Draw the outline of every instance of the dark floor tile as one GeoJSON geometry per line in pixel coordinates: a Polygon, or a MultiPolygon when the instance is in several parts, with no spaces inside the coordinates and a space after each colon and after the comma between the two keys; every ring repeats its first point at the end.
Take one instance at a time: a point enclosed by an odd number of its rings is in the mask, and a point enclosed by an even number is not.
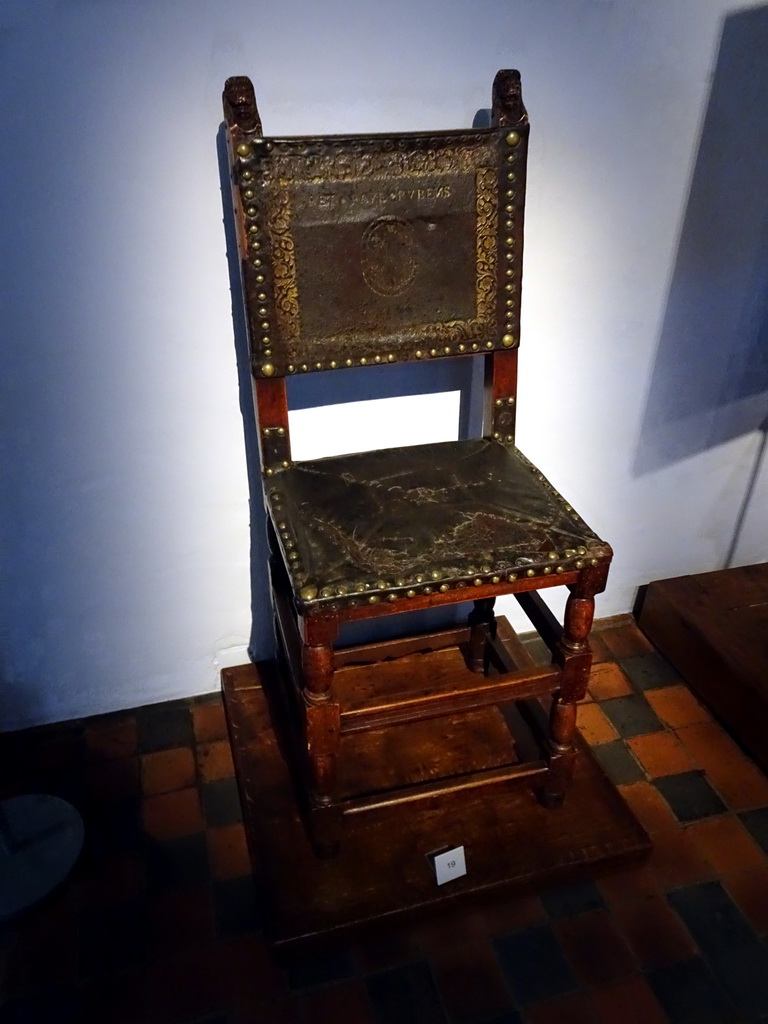
{"type": "Polygon", "coordinates": [[[85,977],[116,971],[141,964],[146,959],[147,937],[147,921],[146,908],[143,902],[133,901],[87,914],[83,918],[80,929],[80,974],[85,977]]]}
{"type": "Polygon", "coordinates": [[[592,746],[592,752],[598,760],[609,779],[616,785],[623,785],[645,780],[646,776],[642,768],[627,747],[622,739],[592,746]]]}
{"type": "Polygon", "coordinates": [[[759,1019],[768,1014],[768,952],[762,943],[755,941],[750,946],[722,951],[709,959],[710,967],[743,1017],[750,1021],[759,1019]]]}
{"type": "Polygon", "coordinates": [[[672,809],[680,822],[690,822],[722,813],[727,810],[723,802],[709,784],[701,771],[695,770],[674,775],[670,775],[654,779],[653,783],[672,809]]]}
{"type": "Polygon", "coordinates": [[[577,989],[577,982],[563,951],[551,927],[547,925],[537,925],[493,940],[493,945],[517,1005],[524,1006],[577,989]]]}
{"type": "Polygon", "coordinates": [[[537,633],[530,633],[521,637],[523,643],[527,651],[536,663],[540,665],[547,665],[551,663],[552,659],[552,653],[542,638],[537,633]]]}
{"type": "Polygon", "coordinates": [[[683,920],[703,954],[709,958],[737,948],[752,946],[756,940],[755,932],[719,882],[714,880],[683,888],[669,893],[668,900],[683,920]]]}
{"type": "Polygon", "coordinates": [[[447,1020],[432,974],[426,961],[419,961],[366,977],[365,982],[378,1024],[444,1024],[447,1020]]]}
{"type": "Polygon", "coordinates": [[[214,886],[214,904],[217,936],[221,940],[237,937],[261,929],[263,917],[262,899],[252,876],[242,877],[216,882],[214,886]]]}
{"type": "Polygon", "coordinates": [[[636,689],[641,691],[679,684],[680,677],[669,663],[661,656],[655,652],[623,659],[618,662],[636,689]]]}
{"type": "Polygon", "coordinates": [[[739,815],[742,822],[768,856],[768,807],[763,807],[739,815]]]}
{"type": "Polygon", "coordinates": [[[206,838],[204,833],[194,833],[190,835],[148,845],[146,852],[147,880],[150,887],[161,890],[182,887],[191,887],[208,884],[212,880],[206,838]]]}
{"type": "Polygon", "coordinates": [[[621,737],[626,739],[659,731],[665,727],[643,696],[639,694],[634,695],[617,697],[602,701],[600,707],[621,737]]]}
{"type": "Polygon", "coordinates": [[[83,815],[85,827],[85,851],[92,851],[98,856],[105,856],[118,853],[136,851],[142,846],[144,841],[141,824],[140,801],[136,799],[125,799],[117,801],[101,802],[94,803],[84,810],[83,815]]]}
{"type": "Polygon", "coordinates": [[[242,811],[237,781],[233,778],[227,778],[204,784],[200,787],[203,811],[206,824],[211,827],[222,826],[239,823],[242,819],[242,811]]]}
{"type": "Polygon", "coordinates": [[[39,988],[22,996],[0,1004],[0,1020],[5,1024],[81,1024],[82,1020],[79,995],[72,989],[49,986],[43,982],[39,988]]]}
{"type": "Polygon", "coordinates": [[[697,958],[648,972],[647,979],[654,993],[669,1017],[671,1024],[737,1024],[741,1024],[740,1016],[727,998],[720,985],[704,962],[697,958]]]}
{"type": "Polygon", "coordinates": [[[333,983],[352,977],[355,973],[355,966],[351,952],[345,948],[328,950],[316,949],[292,960],[287,966],[287,971],[289,987],[295,991],[333,983]]]}
{"type": "Polygon", "coordinates": [[[604,902],[601,894],[594,882],[590,881],[585,882],[546,891],[540,894],[542,902],[549,915],[554,919],[570,917],[587,911],[604,908],[604,902]]]}
{"type": "Polygon", "coordinates": [[[190,705],[187,699],[142,707],[137,710],[138,741],[140,752],[147,753],[177,746],[191,746],[193,742],[193,729],[190,705]]]}

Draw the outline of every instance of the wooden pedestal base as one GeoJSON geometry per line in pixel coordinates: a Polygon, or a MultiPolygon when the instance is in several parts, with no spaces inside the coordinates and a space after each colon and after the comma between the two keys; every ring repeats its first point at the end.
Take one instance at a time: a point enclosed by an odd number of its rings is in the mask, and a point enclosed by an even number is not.
{"type": "Polygon", "coordinates": [[[323,861],[315,856],[304,831],[290,774],[281,752],[282,737],[273,730],[266,694],[278,681],[275,663],[266,662],[224,670],[222,685],[253,864],[268,901],[267,935],[276,948],[286,948],[318,938],[326,939],[394,915],[440,906],[460,898],[498,898],[499,894],[573,882],[642,858],[650,851],[649,839],[584,745],[580,742],[573,784],[562,807],[551,811],[540,806],[528,779],[512,780],[491,790],[464,790],[405,806],[372,809],[345,818],[339,855],[323,861]],[[463,845],[468,873],[439,887],[427,855],[437,850],[463,845]]]}

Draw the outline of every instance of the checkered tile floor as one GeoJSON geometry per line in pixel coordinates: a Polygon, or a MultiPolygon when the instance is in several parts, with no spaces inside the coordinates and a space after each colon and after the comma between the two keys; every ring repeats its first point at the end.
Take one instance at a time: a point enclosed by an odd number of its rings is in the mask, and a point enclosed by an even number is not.
{"type": "Polygon", "coordinates": [[[0,737],[3,797],[26,792],[53,792],[77,805],[86,822],[86,847],[69,881],[44,904],[0,928],[0,1019],[6,1024],[192,1024],[331,1024],[650,1024],[750,1024],[768,1019],[768,781],[631,624],[593,633],[596,660],[589,699],[580,707],[580,728],[655,842],[649,864],[619,874],[533,897],[501,900],[491,909],[467,908],[451,917],[388,929],[340,950],[309,954],[282,967],[273,964],[260,932],[260,895],[249,865],[223,711],[218,697],[182,701],[0,737]]]}

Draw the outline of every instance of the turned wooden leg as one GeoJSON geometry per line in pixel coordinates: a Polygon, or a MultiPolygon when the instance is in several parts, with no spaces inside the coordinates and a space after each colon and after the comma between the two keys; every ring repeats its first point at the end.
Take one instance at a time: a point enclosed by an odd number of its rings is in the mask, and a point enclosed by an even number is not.
{"type": "Polygon", "coordinates": [[[493,611],[495,598],[487,598],[474,600],[474,607],[468,617],[469,632],[468,651],[468,664],[472,671],[479,673],[484,673],[486,666],[486,648],[488,636],[495,637],[496,623],[493,611]]]}
{"type": "Polygon", "coordinates": [[[318,855],[326,857],[334,855],[338,851],[341,815],[333,805],[333,796],[336,785],[336,764],[340,738],[340,707],[332,696],[333,662],[333,649],[330,643],[303,646],[302,663],[304,678],[305,723],[311,797],[310,815],[313,844],[318,855]]]}
{"type": "Polygon", "coordinates": [[[548,751],[549,773],[541,794],[542,801],[546,807],[556,807],[562,803],[573,773],[575,736],[577,715],[577,702],[583,698],[586,692],[592,657],[587,639],[591,627],[594,611],[594,597],[575,592],[570,595],[566,604],[563,633],[555,656],[562,668],[562,683],[560,691],[554,697],[550,713],[548,751]]]}

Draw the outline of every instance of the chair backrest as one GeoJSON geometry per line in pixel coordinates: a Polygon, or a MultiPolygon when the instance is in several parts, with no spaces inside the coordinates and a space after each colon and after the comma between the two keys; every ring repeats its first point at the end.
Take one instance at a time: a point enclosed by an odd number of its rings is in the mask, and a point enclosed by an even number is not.
{"type": "Polygon", "coordinates": [[[252,85],[244,76],[227,80],[223,96],[230,158],[232,192],[256,399],[261,429],[281,430],[278,454],[290,459],[284,377],[296,373],[485,353],[489,359],[487,432],[512,441],[519,327],[528,124],[517,71],[500,71],[494,80],[491,128],[383,135],[264,137],[252,85]]]}

